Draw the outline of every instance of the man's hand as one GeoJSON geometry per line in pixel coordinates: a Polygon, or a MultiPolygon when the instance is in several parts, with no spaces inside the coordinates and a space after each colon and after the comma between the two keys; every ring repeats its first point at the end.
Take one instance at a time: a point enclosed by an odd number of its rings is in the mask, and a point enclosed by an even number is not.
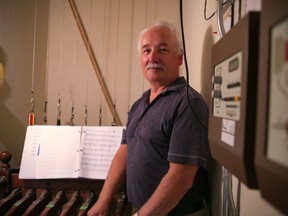
{"type": "Polygon", "coordinates": [[[108,216],[109,214],[109,210],[110,204],[114,194],[118,191],[119,187],[123,184],[125,180],[126,168],[126,159],[127,145],[121,145],[115,155],[110,167],[108,174],[101,192],[97,201],[88,212],[88,216],[108,216]]]}
{"type": "Polygon", "coordinates": [[[97,201],[88,212],[87,215],[90,216],[107,216],[109,212],[109,204],[102,203],[99,201],[97,201]]]}

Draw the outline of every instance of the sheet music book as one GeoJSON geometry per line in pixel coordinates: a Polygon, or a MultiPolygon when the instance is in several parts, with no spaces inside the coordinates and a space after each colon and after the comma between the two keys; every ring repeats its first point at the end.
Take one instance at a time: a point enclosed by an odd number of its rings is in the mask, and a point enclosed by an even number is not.
{"type": "Polygon", "coordinates": [[[27,128],[19,175],[19,179],[46,179],[69,178],[79,178],[106,179],[107,174],[114,155],[120,146],[124,127],[112,126],[41,126],[36,125],[34,126],[28,126],[27,128]]]}

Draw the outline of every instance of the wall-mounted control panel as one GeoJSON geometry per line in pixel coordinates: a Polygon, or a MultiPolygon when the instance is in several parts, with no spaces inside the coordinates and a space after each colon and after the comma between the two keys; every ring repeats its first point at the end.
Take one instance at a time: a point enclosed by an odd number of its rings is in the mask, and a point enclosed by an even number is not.
{"type": "Polygon", "coordinates": [[[288,123],[288,9],[288,0],[262,0],[262,6],[260,32],[259,72],[258,77],[257,109],[256,114],[257,118],[256,143],[255,159],[257,178],[262,197],[271,203],[286,215],[288,215],[288,123]]]}
{"type": "Polygon", "coordinates": [[[218,64],[214,67],[214,74],[212,77],[212,82],[213,88],[212,92],[213,104],[213,116],[235,120],[240,120],[241,83],[242,59],[242,52],[240,51],[238,52],[222,62],[218,64]]]}
{"type": "Polygon", "coordinates": [[[250,12],[244,17],[212,47],[211,72],[211,99],[209,102],[209,125],[208,136],[212,157],[221,164],[250,188],[258,188],[254,164],[255,142],[256,118],[255,116],[256,106],[257,84],[258,62],[259,24],[260,16],[260,12],[250,12]]]}

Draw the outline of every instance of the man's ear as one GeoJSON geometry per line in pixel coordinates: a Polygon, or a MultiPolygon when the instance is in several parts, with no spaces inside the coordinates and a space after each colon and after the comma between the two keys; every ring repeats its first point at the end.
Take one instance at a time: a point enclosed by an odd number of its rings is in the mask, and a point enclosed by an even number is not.
{"type": "Polygon", "coordinates": [[[178,54],[179,63],[179,66],[181,66],[183,62],[183,51],[182,49],[180,54],[178,54]]]}

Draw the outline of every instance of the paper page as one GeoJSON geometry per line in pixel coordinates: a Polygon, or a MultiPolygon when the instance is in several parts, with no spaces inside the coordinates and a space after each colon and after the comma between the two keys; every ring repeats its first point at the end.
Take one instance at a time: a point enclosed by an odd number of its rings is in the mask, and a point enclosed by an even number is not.
{"type": "Polygon", "coordinates": [[[83,127],[84,133],[83,133],[81,142],[83,146],[83,150],[82,155],[80,172],[79,177],[89,178],[96,179],[106,179],[107,174],[113,158],[119,147],[120,147],[123,131],[125,127],[107,126],[96,126],[92,127],[83,127]]]}
{"type": "Polygon", "coordinates": [[[36,177],[36,163],[39,143],[41,130],[38,129],[40,128],[34,128],[34,126],[28,126],[26,130],[26,133],[24,145],[21,162],[19,177],[21,179],[35,179],[36,177]]]}
{"type": "Polygon", "coordinates": [[[79,171],[79,159],[78,154],[80,146],[81,132],[81,127],[69,126],[43,126],[41,133],[41,136],[39,144],[39,149],[37,161],[36,171],[38,179],[67,178],[77,178],[79,171]]]}

